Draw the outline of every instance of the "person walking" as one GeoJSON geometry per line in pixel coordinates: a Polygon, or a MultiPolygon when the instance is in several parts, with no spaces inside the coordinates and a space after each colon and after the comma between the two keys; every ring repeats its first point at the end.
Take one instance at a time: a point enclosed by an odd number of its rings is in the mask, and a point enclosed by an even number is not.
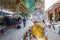
{"type": "Polygon", "coordinates": [[[23,24],[25,28],[26,26],[26,17],[23,18],[23,24]]]}
{"type": "Polygon", "coordinates": [[[18,18],[17,22],[18,20],[17,29],[19,29],[21,28],[21,24],[22,22],[21,18],[18,18]]]}

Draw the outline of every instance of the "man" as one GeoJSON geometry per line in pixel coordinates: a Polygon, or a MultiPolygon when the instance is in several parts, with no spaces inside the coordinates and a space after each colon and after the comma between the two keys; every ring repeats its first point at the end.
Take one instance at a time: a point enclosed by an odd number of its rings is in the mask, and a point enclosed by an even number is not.
{"type": "Polygon", "coordinates": [[[17,22],[18,20],[17,29],[19,29],[21,28],[21,24],[22,22],[21,18],[18,18],[17,22]]]}
{"type": "Polygon", "coordinates": [[[26,17],[24,17],[23,22],[24,28],[26,25],[26,17]]]}

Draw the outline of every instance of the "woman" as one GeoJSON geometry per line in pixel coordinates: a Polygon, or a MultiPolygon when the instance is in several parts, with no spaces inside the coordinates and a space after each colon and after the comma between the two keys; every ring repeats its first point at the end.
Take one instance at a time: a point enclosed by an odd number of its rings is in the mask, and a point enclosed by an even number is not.
{"type": "Polygon", "coordinates": [[[18,20],[17,29],[19,29],[21,28],[21,24],[22,22],[21,18],[18,18],[17,22],[18,20]]]}

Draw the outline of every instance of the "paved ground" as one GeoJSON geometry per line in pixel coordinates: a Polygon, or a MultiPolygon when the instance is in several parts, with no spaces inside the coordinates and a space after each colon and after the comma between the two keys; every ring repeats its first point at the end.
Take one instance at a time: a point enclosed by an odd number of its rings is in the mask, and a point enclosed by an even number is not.
{"type": "MultiPolygon", "coordinates": [[[[24,32],[28,29],[26,27],[23,33],[21,29],[18,30],[14,29],[9,29],[4,35],[0,36],[0,40],[18,40],[22,37],[20,36],[23,36],[24,32]]],[[[48,36],[49,40],[60,40],[60,35],[58,35],[58,34],[51,31],[51,29],[48,29],[48,36]]],[[[29,22],[28,21],[28,23],[29,23],[29,22]]],[[[30,22],[30,24],[31,24],[31,23],[30,22]]],[[[35,40],[35,39],[34,38],[34,40],[35,40]]]]}
{"type": "MultiPolygon", "coordinates": [[[[11,37],[15,36],[10,34],[12,34],[17,31],[14,29],[10,29],[10,30],[6,32],[3,36],[0,36],[0,40],[6,40],[7,37],[7,40],[10,36],[10,40],[11,40],[11,37]]],[[[50,30],[47,31],[49,31],[49,35],[48,36],[49,40],[60,40],[60,35],[59,35],[55,33],[50,30]]],[[[21,31],[21,30],[20,29],[20,31],[21,31]]],[[[17,35],[18,35],[18,34],[17,33],[17,35]]],[[[21,33],[21,35],[22,35],[22,34],[21,33]]],[[[20,35],[19,34],[19,36],[20,36],[20,35]]],[[[13,37],[13,39],[14,39],[14,38],[13,37]]]]}
{"type": "Polygon", "coordinates": [[[49,35],[48,36],[49,40],[60,40],[60,35],[54,32],[51,31],[53,30],[49,30],[49,35]]]}

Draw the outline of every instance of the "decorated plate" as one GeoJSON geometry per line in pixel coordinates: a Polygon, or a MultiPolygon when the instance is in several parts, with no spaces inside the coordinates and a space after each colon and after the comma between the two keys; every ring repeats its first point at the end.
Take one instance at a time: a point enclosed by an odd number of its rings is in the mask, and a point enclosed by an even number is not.
{"type": "Polygon", "coordinates": [[[34,25],[32,28],[32,34],[37,38],[43,38],[45,33],[44,34],[44,30],[41,26],[37,25],[34,25]]]}
{"type": "Polygon", "coordinates": [[[45,17],[45,13],[42,9],[38,9],[34,11],[32,17],[33,17],[33,21],[35,21],[39,22],[43,21],[43,20],[45,17]]]}

